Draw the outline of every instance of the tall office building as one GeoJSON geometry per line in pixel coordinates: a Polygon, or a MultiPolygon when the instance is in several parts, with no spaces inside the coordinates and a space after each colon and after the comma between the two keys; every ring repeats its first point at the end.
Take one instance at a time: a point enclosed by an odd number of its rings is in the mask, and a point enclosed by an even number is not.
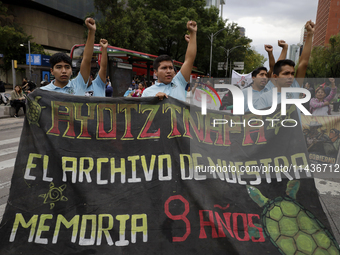
{"type": "Polygon", "coordinates": [[[225,3],[225,1],[223,0],[206,0],[206,4],[205,8],[209,8],[213,6],[217,7],[220,11],[220,15],[223,19],[223,6],[225,3]]]}
{"type": "Polygon", "coordinates": [[[301,45],[297,45],[293,44],[289,46],[289,48],[288,59],[293,60],[291,61],[297,62],[299,58],[300,46],[301,45]]]}
{"type": "Polygon", "coordinates": [[[239,27],[240,37],[245,37],[245,28],[243,27],[239,27]]]}
{"type": "Polygon", "coordinates": [[[209,8],[213,6],[214,6],[218,8],[220,7],[220,0],[206,0],[206,4],[205,8],[209,8]]]}
{"type": "Polygon", "coordinates": [[[327,45],[331,36],[340,33],[340,0],[319,0],[317,13],[316,20],[316,25],[314,37],[313,42],[313,46],[327,45]]]}

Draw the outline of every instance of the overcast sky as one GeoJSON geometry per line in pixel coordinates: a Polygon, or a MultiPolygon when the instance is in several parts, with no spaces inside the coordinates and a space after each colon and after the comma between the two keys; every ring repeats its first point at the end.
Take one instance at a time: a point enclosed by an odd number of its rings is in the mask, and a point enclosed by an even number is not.
{"type": "MultiPolygon", "coordinates": [[[[289,45],[299,43],[302,29],[307,20],[311,20],[315,23],[318,1],[319,0],[271,0],[267,1],[251,0],[225,0],[225,4],[223,7],[223,19],[228,19],[228,22],[236,22],[239,26],[244,27],[246,36],[253,40],[250,46],[254,46],[256,50],[267,58],[267,53],[264,49],[264,44],[269,44],[273,46],[275,59],[279,57],[281,50],[276,43],[280,39],[285,40],[289,45]]],[[[268,68],[268,60],[265,64],[268,68]]]]}

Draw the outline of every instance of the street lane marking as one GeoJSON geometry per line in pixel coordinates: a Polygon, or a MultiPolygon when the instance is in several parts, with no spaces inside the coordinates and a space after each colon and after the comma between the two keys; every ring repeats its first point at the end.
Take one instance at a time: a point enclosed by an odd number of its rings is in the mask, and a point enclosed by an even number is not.
{"type": "Polygon", "coordinates": [[[316,188],[319,190],[320,194],[327,194],[335,196],[339,196],[340,194],[340,183],[336,182],[334,182],[317,178],[315,178],[316,188]]]}
{"type": "Polygon", "coordinates": [[[18,150],[18,146],[14,146],[16,147],[12,147],[5,149],[0,150],[0,156],[8,155],[9,154],[13,153],[17,153],[18,150]]]}
{"type": "Polygon", "coordinates": [[[5,208],[7,204],[6,203],[2,205],[0,205],[0,222],[2,219],[2,217],[5,210],[5,208]]]}
{"type": "Polygon", "coordinates": [[[0,170],[2,170],[7,168],[14,167],[15,162],[16,158],[14,158],[0,162],[0,170]]]}
{"type": "Polygon", "coordinates": [[[2,189],[10,186],[11,182],[12,181],[6,181],[8,182],[0,183],[0,189],[2,189]]]}
{"type": "Polygon", "coordinates": [[[20,137],[15,138],[9,139],[8,139],[0,141],[0,146],[3,145],[9,144],[12,143],[19,142],[20,141],[20,137]]]}

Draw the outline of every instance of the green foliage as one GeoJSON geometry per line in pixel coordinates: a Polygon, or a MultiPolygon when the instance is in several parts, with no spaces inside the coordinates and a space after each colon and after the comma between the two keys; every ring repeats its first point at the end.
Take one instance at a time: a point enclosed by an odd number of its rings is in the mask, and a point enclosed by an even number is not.
{"type": "Polygon", "coordinates": [[[312,51],[307,70],[306,75],[308,77],[320,78],[325,77],[340,77],[340,34],[338,34],[330,37],[329,43],[326,47],[322,46],[317,46],[312,49],[312,51]]]}
{"type": "MultiPolygon", "coordinates": [[[[24,44],[33,39],[32,37],[27,35],[22,29],[14,23],[8,21],[8,19],[3,18],[1,24],[0,29],[0,38],[3,38],[0,41],[0,53],[4,55],[3,59],[3,63],[0,67],[5,71],[11,70],[11,60],[17,60],[19,64],[26,64],[26,53],[28,53],[28,49],[27,46],[23,47],[19,44],[24,44]]],[[[44,54],[44,50],[42,46],[35,43],[31,42],[31,54],[44,54]]],[[[8,17],[8,9],[0,3],[0,15],[3,17],[8,17]]]]}
{"type": "MultiPolygon", "coordinates": [[[[217,68],[218,62],[224,62],[228,58],[220,46],[229,49],[239,45],[245,45],[230,52],[229,61],[243,61],[248,51],[252,51],[249,45],[252,40],[246,37],[240,37],[237,24],[233,23],[226,25],[227,20],[224,20],[220,17],[218,8],[214,7],[207,9],[205,7],[206,0],[170,0],[161,2],[157,0],[94,0],[95,6],[98,11],[102,12],[104,18],[97,22],[96,43],[101,38],[106,38],[111,45],[157,55],[165,54],[169,55],[175,60],[184,61],[187,44],[184,37],[187,32],[186,23],[190,20],[194,20],[198,23],[197,44],[197,53],[196,60],[194,64],[201,71],[208,73],[210,64],[210,44],[209,36],[224,28],[227,28],[213,37],[212,71],[212,75],[222,75],[222,73],[218,73],[217,68]]],[[[258,54],[253,54],[259,58],[258,54]]]]}
{"type": "Polygon", "coordinates": [[[262,66],[268,60],[264,56],[258,53],[254,48],[251,48],[247,50],[245,56],[245,66],[244,73],[248,73],[252,72],[255,68],[262,66]]]}

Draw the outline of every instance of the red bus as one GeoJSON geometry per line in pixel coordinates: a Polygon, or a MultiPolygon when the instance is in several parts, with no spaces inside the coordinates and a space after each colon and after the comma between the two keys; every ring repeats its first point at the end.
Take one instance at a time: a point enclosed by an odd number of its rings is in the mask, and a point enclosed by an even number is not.
{"type": "MultiPolygon", "coordinates": [[[[109,45],[107,49],[108,55],[108,68],[107,73],[110,78],[113,89],[113,96],[123,96],[126,91],[129,87],[135,75],[139,76],[146,75],[146,79],[150,85],[152,80],[154,80],[153,73],[153,60],[158,57],[155,55],[130,50],[109,45]]],[[[73,74],[76,75],[79,71],[85,44],[79,44],[72,47],[70,56],[72,60],[72,64],[73,74]]],[[[101,55],[101,48],[99,44],[94,44],[94,52],[91,65],[91,73],[96,74],[99,70],[101,55]]],[[[194,67],[192,74],[192,79],[197,78],[200,72],[194,67]]],[[[179,70],[183,63],[178,61],[174,61],[175,68],[179,70]]]]}

